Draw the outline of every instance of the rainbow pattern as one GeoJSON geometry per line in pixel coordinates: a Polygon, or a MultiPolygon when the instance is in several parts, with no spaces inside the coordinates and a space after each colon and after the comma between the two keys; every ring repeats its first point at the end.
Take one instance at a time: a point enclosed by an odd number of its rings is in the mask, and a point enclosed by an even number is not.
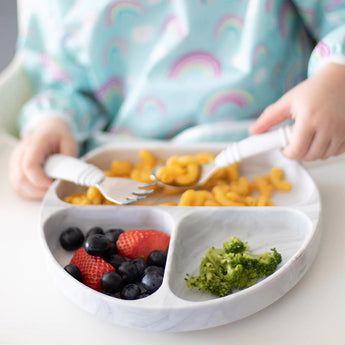
{"type": "Polygon", "coordinates": [[[183,76],[189,73],[195,72],[196,70],[201,72],[202,74],[210,76],[221,76],[221,65],[219,61],[215,56],[210,53],[202,51],[194,51],[183,56],[178,59],[173,65],[170,71],[169,76],[172,78],[178,78],[183,76]]]}
{"type": "Polygon", "coordinates": [[[64,82],[69,82],[71,79],[69,75],[58,65],[58,63],[53,60],[48,56],[44,54],[42,54],[40,58],[41,63],[45,68],[49,74],[54,80],[64,82]]]}
{"type": "Polygon", "coordinates": [[[126,43],[123,39],[119,37],[115,37],[115,38],[110,39],[106,45],[105,46],[103,52],[103,61],[106,65],[107,64],[109,63],[111,58],[118,52],[123,56],[127,56],[128,54],[128,48],[126,43]]]}
{"type": "Polygon", "coordinates": [[[241,108],[246,107],[253,103],[253,96],[245,90],[239,90],[234,89],[230,90],[222,90],[215,93],[210,96],[203,102],[202,109],[202,114],[212,115],[218,112],[219,108],[226,104],[234,104],[241,108]]]}
{"type": "Polygon", "coordinates": [[[256,65],[257,65],[260,60],[265,59],[268,55],[268,50],[266,45],[262,43],[258,43],[255,47],[253,53],[253,64],[256,65]]]}
{"type": "Polygon", "coordinates": [[[243,25],[243,20],[241,17],[231,14],[229,14],[224,16],[220,19],[216,25],[214,32],[214,36],[217,40],[224,32],[232,32],[237,35],[241,30],[243,25]]]}
{"type": "Polygon", "coordinates": [[[149,112],[158,112],[161,114],[165,114],[166,110],[165,106],[161,100],[154,96],[147,96],[140,101],[137,107],[137,112],[141,114],[149,112]]]}
{"type": "Polygon", "coordinates": [[[322,57],[326,57],[330,55],[330,48],[324,41],[320,41],[317,45],[315,49],[315,52],[322,56],[322,57]]]}
{"type": "Polygon", "coordinates": [[[279,14],[279,26],[281,34],[283,38],[287,38],[288,34],[288,29],[291,25],[290,26],[290,21],[294,18],[294,14],[292,6],[289,1],[283,1],[283,3],[280,9],[279,14]]]}
{"type": "Polygon", "coordinates": [[[115,126],[110,127],[108,131],[111,133],[115,134],[124,138],[135,138],[136,136],[134,132],[127,128],[117,125],[115,126]]]}
{"type": "Polygon", "coordinates": [[[330,1],[332,2],[326,6],[326,10],[328,11],[333,10],[337,7],[343,3],[343,0],[332,0],[334,1],[330,1]]]}
{"type": "Polygon", "coordinates": [[[124,15],[131,15],[131,16],[140,14],[140,13],[144,12],[145,9],[143,5],[138,1],[130,0],[122,0],[120,1],[116,1],[109,5],[106,12],[106,21],[108,26],[112,26],[116,20],[117,19],[124,15]]]}
{"type": "Polygon", "coordinates": [[[54,96],[52,94],[48,93],[44,93],[42,94],[38,94],[35,96],[35,100],[39,103],[44,102],[48,102],[46,101],[50,102],[54,100],[54,96]]]}
{"type": "Polygon", "coordinates": [[[266,4],[265,8],[266,6],[266,11],[267,13],[271,13],[272,12],[273,4],[273,0],[266,0],[266,4]]]}
{"type": "Polygon", "coordinates": [[[122,98],[123,96],[123,88],[124,90],[122,78],[117,77],[112,77],[99,88],[96,90],[96,94],[98,98],[102,100],[106,103],[110,103],[111,102],[113,98],[122,98]]]}
{"type": "Polygon", "coordinates": [[[162,26],[161,32],[163,33],[170,32],[174,33],[178,38],[182,38],[185,36],[186,32],[186,31],[180,19],[175,15],[171,15],[165,20],[162,26]]]}

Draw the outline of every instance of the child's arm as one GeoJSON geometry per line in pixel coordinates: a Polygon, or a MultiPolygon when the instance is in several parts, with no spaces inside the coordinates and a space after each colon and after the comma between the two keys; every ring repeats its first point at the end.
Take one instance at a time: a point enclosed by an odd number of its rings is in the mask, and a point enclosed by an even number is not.
{"type": "MultiPolygon", "coordinates": [[[[10,181],[15,191],[24,198],[35,199],[42,199],[52,181],[44,174],[43,165],[46,158],[53,153],[60,153],[76,156],[78,152],[77,140],[81,141],[91,135],[95,130],[104,128],[108,119],[105,111],[99,104],[92,91],[88,72],[78,58],[69,51],[64,38],[68,37],[66,29],[66,20],[69,7],[73,8],[73,1],[62,4],[58,1],[38,1],[26,28],[18,39],[18,54],[22,55],[23,67],[31,80],[34,90],[34,96],[24,105],[19,117],[19,127],[22,140],[13,152],[10,165],[10,181]],[[60,10],[55,6],[61,6],[60,10]]],[[[81,32],[89,32],[85,28],[81,27],[81,32]]]]}
{"type": "Polygon", "coordinates": [[[295,121],[291,142],[283,151],[284,155],[289,158],[307,161],[319,159],[325,159],[345,152],[345,65],[340,65],[331,63],[322,67],[317,73],[294,88],[287,93],[275,103],[266,108],[256,122],[250,129],[251,134],[262,133],[271,127],[289,118],[295,121]]]}
{"type": "Polygon", "coordinates": [[[89,70],[84,62],[89,40],[92,40],[89,21],[78,21],[78,15],[76,15],[76,22],[70,23],[69,18],[70,13],[73,9],[74,1],[63,3],[57,0],[49,1],[34,1],[32,12],[25,29],[21,30],[17,46],[18,53],[21,57],[22,65],[32,84],[34,95],[24,106],[19,116],[19,129],[22,136],[29,132],[43,121],[51,117],[60,117],[69,123],[76,138],[82,140],[97,130],[101,130],[106,126],[109,116],[96,97],[89,70]],[[75,34],[82,43],[76,39],[70,43],[70,33],[78,30],[75,34]],[[78,34],[83,35],[81,39],[78,34]]]}

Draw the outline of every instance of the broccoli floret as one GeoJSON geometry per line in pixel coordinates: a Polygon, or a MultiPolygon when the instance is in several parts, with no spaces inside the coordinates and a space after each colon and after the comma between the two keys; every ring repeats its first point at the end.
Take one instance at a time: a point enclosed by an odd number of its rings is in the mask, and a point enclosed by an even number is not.
{"type": "Polygon", "coordinates": [[[248,244],[233,236],[229,241],[223,243],[222,249],[212,247],[206,251],[204,258],[201,261],[199,269],[199,275],[195,276],[191,276],[187,274],[186,281],[187,286],[191,288],[195,287],[206,292],[222,297],[232,293],[234,289],[239,290],[249,287],[256,283],[259,278],[263,278],[273,273],[282,260],[281,254],[277,252],[275,248],[268,252],[261,254],[250,254],[248,244]]]}
{"type": "Polygon", "coordinates": [[[223,247],[226,253],[241,253],[245,252],[249,250],[247,243],[242,241],[239,238],[233,237],[229,239],[231,240],[223,243],[223,247]]]}
{"type": "Polygon", "coordinates": [[[232,293],[232,288],[229,282],[228,277],[229,279],[228,271],[232,271],[232,269],[228,263],[224,259],[224,251],[221,249],[217,249],[213,247],[208,249],[204,257],[201,261],[199,269],[199,276],[191,276],[187,274],[186,282],[188,287],[196,287],[209,293],[214,294],[218,296],[225,296],[232,293]]]}
{"type": "Polygon", "coordinates": [[[256,254],[245,253],[240,260],[240,262],[248,271],[252,271],[255,276],[259,278],[265,277],[273,273],[282,260],[281,254],[277,252],[276,248],[272,248],[270,252],[267,252],[263,254],[256,254]]]}

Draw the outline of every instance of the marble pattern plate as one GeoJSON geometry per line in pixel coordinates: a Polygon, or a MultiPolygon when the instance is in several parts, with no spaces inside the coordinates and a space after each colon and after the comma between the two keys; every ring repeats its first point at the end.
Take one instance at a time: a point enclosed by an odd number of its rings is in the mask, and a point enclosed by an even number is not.
{"type": "MultiPolygon", "coordinates": [[[[318,191],[313,181],[303,167],[298,162],[287,160],[278,150],[267,153],[241,162],[241,174],[250,178],[260,175],[267,174],[274,165],[283,169],[293,188],[290,193],[276,192],[272,198],[277,206],[273,207],[162,207],[152,206],[159,202],[167,201],[167,197],[162,195],[150,196],[147,200],[147,206],[78,205],[74,206],[63,202],[61,198],[82,188],[63,181],[55,181],[47,194],[42,206],[40,224],[43,253],[49,269],[62,292],[75,303],[85,310],[115,324],[159,331],[171,331],[175,332],[209,328],[232,322],[250,315],[266,307],[280,298],[298,282],[310,266],[317,252],[321,233],[320,225],[321,205],[318,191]],[[69,261],[72,255],[62,249],[59,243],[59,236],[65,227],[78,226],[85,232],[93,226],[99,225],[105,228],[119,227],[125,230],[155,228],[170,234],[171,238],[163,284],[155,293],[143,299],[131,301],[117,299],[95,291],[83,285],[66,273],[63,268],[69,261]],[[184,279],[187,273],[196,275],[201,258],[210,246],[219,247],[232,236],[236,236],[247,242],[253,252],[263,252],[275,247],[282,255],[283,260],[276,272],[249,288],[221,298],[187,288],[184,279]]],[[[121,159],[138,162],[138,149],[144,148],[149,150],[158,158],[164,160],[174,154],[193,154],[199,152],[218,152],[225,147],[221,144],[195,145],[171,145],[163,143],[133,143],[113,145],[94,150],[84,158],[103,169],[108,169],[113,159],[121,159]]]]}

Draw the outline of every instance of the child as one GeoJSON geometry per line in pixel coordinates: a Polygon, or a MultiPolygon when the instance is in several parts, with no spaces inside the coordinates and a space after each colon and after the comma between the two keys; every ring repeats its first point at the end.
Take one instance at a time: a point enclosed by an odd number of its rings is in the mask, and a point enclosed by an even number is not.
{"type": "Polygon", "coordinates": [[[52,181],[43,173],[42,166],[47,156],[57,152],[74,156],[78,154],[78,144],[92,141],[92,145],[99,145],[110,139],[157,139],[183,142],[239,140],[249,133],[255,134],[263,132],[287,119],[295,121],[291,142],[283,151],[287,158],[305,160],[323,159],[345,152],[345,1],[339,0],[117,0],[51,0],[39,3],[34,9],[25,34],[18,40],[18,48],[23,58],[23,63],[35,89],[35,96],[24,106],[20,116],[20,127],[22,139],[12,155],[10,170],[12,186],[22,197],[36,199],[43,197],[52,181]]]}

